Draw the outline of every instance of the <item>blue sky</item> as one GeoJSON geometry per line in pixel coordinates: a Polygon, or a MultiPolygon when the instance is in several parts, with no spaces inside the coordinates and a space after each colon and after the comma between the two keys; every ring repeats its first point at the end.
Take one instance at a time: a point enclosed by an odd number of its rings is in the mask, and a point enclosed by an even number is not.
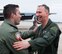
{"type": "MultiPolygon", "coordinates": [[[[48,16],[54,21],[58,22],[62,22],[62,0],[0,0],[0,9],[3,9],[3,5],[4,6],[7,4],[18,4],[20,7],[20,12],[25,13],[35,13],[36,11],[37,6],[41,4],[45,4],[49,6],[50,8],[50,12],[55,13],[57,14],[53,15],[48,16]]],[[[1,11],[0,10],[0,12],[1,12],[1,11]]]]}

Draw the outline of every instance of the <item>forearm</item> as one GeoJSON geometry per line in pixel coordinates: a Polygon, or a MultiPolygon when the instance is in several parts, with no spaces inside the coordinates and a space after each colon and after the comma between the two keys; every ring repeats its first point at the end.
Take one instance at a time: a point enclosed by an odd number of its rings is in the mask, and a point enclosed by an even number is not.
{"type": "Polygon", "coordinates": [[[35,35],[35,34],[37,30],[38,26],[37,26],[32,30],[30,30],[26,32],[22,33],[22,38],[29,38],[35,35]]]}
{"type": "Polygon", "coordinates": [[[33,40],[27,41],[29,42],[32,49],[33,50],[35,51],[42,48],[47,46],[48,44],[48,42],[44,39],[40,37],[41,38],[37,38],[33,40]]]}
{"type": "Polygon", "coordinates": [[[58,32],[59,34],[59,30],[55,30],[51,29],[48,31],[46,31],[46,34],[45,32],[43,36],[40,35],[38,38],[34,38],[34,39],[29,41],[30,44],[32,49],[35,50],[39,49],[43,47],[46,47],[55,41],[53,40],[56,40],[57,36],[58,33],[58,38],[59,40],[59,36],[58,32]]]}
{"type": "Polygon", "coordinates": [[[36,34],[31,30],[27,31],[22,33],[22,38],[24,39],[32,37],[32,36],[36,34]]]}

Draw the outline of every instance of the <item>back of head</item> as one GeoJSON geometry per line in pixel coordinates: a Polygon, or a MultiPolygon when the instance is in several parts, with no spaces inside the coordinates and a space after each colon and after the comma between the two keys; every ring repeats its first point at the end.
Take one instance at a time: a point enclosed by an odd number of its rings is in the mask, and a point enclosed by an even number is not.
{"type": "Polygon", "coordinates": [[[16,14],[16,8],[19,8],[19,6],[14,4],[9,4],[5,6],[4,7],[3,14],[5,19],[11,18],[10,17],[12,13],[16,14]]]}

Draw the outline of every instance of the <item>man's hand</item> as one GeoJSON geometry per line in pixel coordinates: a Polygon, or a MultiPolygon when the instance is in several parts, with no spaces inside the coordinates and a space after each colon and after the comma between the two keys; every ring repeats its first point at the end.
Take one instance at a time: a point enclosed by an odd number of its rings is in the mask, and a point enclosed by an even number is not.
{"type": "Polygon", "coordinates": [[[33,32],[37,32],[36,31],[38,27],[37,25],[33,30],[33,32]]]}
{"type": "Polygon", "coordinates": [[[25,39],[27,40],[17,41],[19,42],[14,42],[13,46],[16,50],[20,50],[28,48],[30,45],[28,41],[31,39],[25,39]]]}

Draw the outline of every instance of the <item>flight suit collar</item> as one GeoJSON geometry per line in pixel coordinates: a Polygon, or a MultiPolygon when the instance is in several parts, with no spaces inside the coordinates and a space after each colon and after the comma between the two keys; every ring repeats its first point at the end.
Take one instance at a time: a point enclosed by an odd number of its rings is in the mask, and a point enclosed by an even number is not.
{"type": "Polygon", "coordinates": [[[49,18],[47,25],[46,25],[44,29],[43,27],[43,30],[47,28],[52,22],[49,18]]]}
{"type": "Polygon", "coordinates": [[[11,26],[17,29],[18,29],[10,20],[6,19],[3,21],[5,22],[11,26]]]}

